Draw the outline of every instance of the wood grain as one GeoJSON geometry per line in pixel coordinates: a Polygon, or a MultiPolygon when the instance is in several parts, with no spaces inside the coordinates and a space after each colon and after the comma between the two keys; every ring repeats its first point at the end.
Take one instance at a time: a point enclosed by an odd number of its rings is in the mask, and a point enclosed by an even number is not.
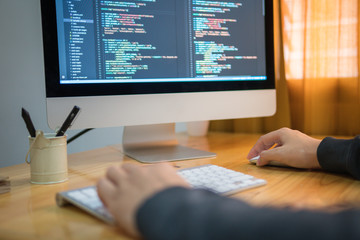
{"type": "MultiPolygon", "coordinates": [[[[95,184],[98,178],[102,176],[110,165],[132,162],[139,164],[125,156],[121,153],[119,144],[99,149],[68,155],[68,170],[69,180],[63,183],[48,185],[36,185],[30,183],[30,169],[26,163],[0,169],[0,175],[9,176],[11,183],[11,192],[0,195],[0,239],[128,239],[120,231],[110,226],[72,206],[61,208],[55,204],[55,194],[60,191],[68,190],[95,184]]],[[[178,135],[181,144],[217,153],[217,158],[180,161],[170,163],[179,168],[190,167],[210,163],[226,167],[267,180],[267,185],[238,193],[231,197],[243,199],[253,205],[262,206],[286,207],[295,208],[318,209],[326,211],[335,211],[350,207],[360,207],[360,181],[355,180],[348,176],[317,171],[275,167],[264,167],[260,168],[250,164],[246,158],[248,152],[260,135],[245,134],[209,133],[208,137],[189,137],[183,133],[178,135]]]]}

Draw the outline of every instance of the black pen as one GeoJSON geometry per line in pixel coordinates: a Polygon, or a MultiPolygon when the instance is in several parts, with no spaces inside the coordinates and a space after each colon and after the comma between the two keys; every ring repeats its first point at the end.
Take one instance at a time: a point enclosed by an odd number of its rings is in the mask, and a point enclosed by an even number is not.
{"type": "Polygon", "coordinates": [[[63,136],[67,130],[71,125],[74,120],[80,109],[78,106],[74,106],[73,108],[67,117],[64,123],[63,124],[60,128],[56,135],[56,137],[63,136]]]}
{"type": "Polygon", "coordinates": [[[30,115],[23,107],[22,110],[22,117],[24,120],[27,128],[31,137],[35,137],[36,135],[36,131],[32,122],[31,117],[30,119],[30,115]]]}

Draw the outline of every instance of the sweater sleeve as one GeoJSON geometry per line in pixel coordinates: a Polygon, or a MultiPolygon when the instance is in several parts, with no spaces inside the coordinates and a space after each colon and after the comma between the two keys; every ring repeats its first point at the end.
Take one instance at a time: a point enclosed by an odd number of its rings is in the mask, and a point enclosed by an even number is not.
{"type": "Polygon", "coordinates": [[[258,208],[249,205],[242,201],[217,195],[209,191],[189,189],[178,187],[173,187],[162,191],[156,194],[146,201],[139,209],[137,213],[137,222],[138,228],[144,239],[155,240],[171,240],[184,239],[193,240],[240,239],[274,239],[278,240],[287,239],[298,240],[325,239],[329,240],[340,239],[360,239],[360,210],[350,210],[337,213],[331,213],[307,211],[293,211],[288,209],[258,208]]]}
{"type": "Polygon", "coordinates": [[[360,136],[355,137],[355,138],[347,140],[341,139],[337,139],[329,137],[323,139],[319,146],[317,151],[317,155],[319,163],[324,170],[341,173],[347,173],[351,175],[357,179],[360,179],[360,136]]]}

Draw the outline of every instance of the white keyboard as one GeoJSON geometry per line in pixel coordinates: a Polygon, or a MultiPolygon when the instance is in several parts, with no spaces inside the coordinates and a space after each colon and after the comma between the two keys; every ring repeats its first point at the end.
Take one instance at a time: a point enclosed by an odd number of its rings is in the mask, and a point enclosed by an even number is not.
{"type": "MultiPolygon", "coordinates": [[[[222,195],[230,195],[240,191],[264,185],[267,184],[265,180],[256,178],[250,175],[228,169],[216,165],[209,164],[191,168],[186,168],[178,171],[178,174],[184,178],[193,188],[207,189],[222,195]]],[[[81,188],[63,192],[56,193],[56,201],[58,206],[63,206],[70,203],[108,223],[113,223],[114,221],[110,213],[106,210],[98,196],[95,186],[88,186],[90,187],[81,188]]]]}
{"type": "Polygon", "coordinates": [[[265,185],[266,181],[262,179],[259,179],[249,175],[222,167],[216,165],[208,164],[200,166],[191,168],[186,168],[178,171],[178,174],[184,178],[193,188],[202,188],[207,189],[219,194],[224,195],[230,195],[240,191],[259,186],[265,185]]]}
{"type": "Polygon", "coordinates": [[[71,204],[87,212],[104,221],[111,224],[114,222],[113,218],[110,213],[106,209],[98,196],[97,191],[95,186],[88,186],[90,187],[81,188],[63,192],[56,193],[56,201],[57,205],[62,207],[66,205],[71,204]]]}

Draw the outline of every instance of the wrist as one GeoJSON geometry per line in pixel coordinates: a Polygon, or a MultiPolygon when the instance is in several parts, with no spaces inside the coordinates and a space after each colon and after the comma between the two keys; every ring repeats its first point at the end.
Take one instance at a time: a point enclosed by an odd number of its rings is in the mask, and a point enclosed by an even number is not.
{"type": "Polygon", "coordinates": [[[311,152],[312,164],[311,168],[314,169],[321,169],[321,166],[319,162],[317,152],[318,152],[318,148],[321,142],[321,140],[315,139],[314,138],[312,145],[311,143],[312,147],[311,152]]]}

